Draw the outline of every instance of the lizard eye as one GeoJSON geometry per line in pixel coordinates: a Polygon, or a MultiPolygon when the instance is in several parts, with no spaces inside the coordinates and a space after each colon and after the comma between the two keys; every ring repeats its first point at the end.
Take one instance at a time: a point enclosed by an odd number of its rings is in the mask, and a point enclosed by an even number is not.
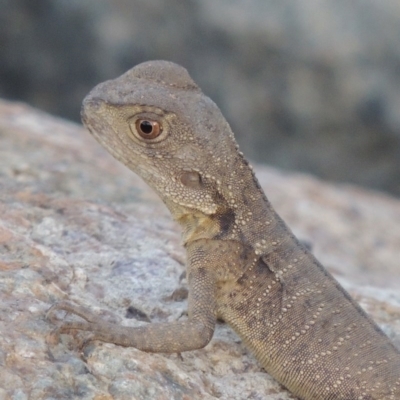
{"type": "Polygon", "coordinates": [[[158,137],[162,132],[163,129],[159,122],[145,119],[138,119],[135,124],[136,125],[136,129],[138,133],[142,138],[147,139],[154,139],[158,137]]]}
{"type": "Polygon", "coordinates": [[[168,138],[170,130],[170,122],[173,118],[173,115],[156,110],[155,112],[145,110],[144,112],[140,112],[131,116],[127,120],[129,131],[127,131],[128,136],[138,145],[148,148],[158,148],[163,146],[162,142],[168,138]]]}

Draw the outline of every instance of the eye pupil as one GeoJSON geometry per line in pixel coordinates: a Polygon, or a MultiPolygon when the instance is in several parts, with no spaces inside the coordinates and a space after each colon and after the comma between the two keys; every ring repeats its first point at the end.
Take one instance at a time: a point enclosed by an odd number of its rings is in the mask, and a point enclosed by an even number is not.
{"type": "Polygon", "coordinates": [[[143,133],[148,135],[152,133],[153,129],[153,124],[151,122],[147,121],[142,121],[140,124],[140,128],[143,133]]]}
{"type": "Polygon", "coordinates": [[[143,119],[139,119],[137,120],[136,121],[136,131],[139,136],[146,140],[151,140],[156,138],[161,134],[163,129],[161,124],[158,121],[154,120],[143,119]]]}

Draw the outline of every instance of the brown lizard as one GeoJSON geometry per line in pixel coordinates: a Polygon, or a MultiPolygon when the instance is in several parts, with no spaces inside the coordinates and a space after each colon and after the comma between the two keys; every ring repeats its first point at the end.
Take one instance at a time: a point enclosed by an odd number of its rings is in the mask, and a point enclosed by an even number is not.
{"type": "Polygon", "coordinates": [[[223,319],[238,333],[265,369],[294,394],[304,400],[343,399],[347,400],[400,399],[400,352],[382,331],[297,239],[273,209],[263,192],[251,168],[239,150],[229,126],[216,105],[204,95],[182,66],[163,61],[154,61],[138,65],[121,76],[96,86],[84,100],[82,110],[83,123],[99,142],[115,157],[143,178],[159,195],[183,230],[183,243],[187,251],[187,271],[189,290],[188,320],[134,327],[117,326],[103,321],[88,309],[68,302],[57,303],[49,311],[64,310],[82,317],[83,321],[63,321],[56,332],[65,333],[75,330],[90,332],[91,338],[126,346],[131,346],[147,352],[182,352],[204,347],[212,338],[217,318],[223,319]]]}

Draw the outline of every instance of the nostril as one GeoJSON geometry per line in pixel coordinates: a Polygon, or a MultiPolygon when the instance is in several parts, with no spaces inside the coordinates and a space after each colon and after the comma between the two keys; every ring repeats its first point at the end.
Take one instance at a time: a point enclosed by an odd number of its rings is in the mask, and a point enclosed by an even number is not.
{"type": "Polygon", "coordinates": [[[94,111],[96,111],[101,106],[102,100],[96,97],[87,96],[83,101],[82,108],[83,110],[87,109],[91,109],[94,111]]]}
{"type": "Polygon", "coordinates": [[[88,121],[88,120],[83,108],[81,110],[81,120],[84,125],[87,125],[88,121]]]}
{"type": "Polygon", "coordinates": [[[95,113],[100,109],[102,101],[98,98],[87,96],[83,101],[81,109],[81,118],[83,123],[86,124],[89,120],[89,116],[94,113],[95,113]]]}

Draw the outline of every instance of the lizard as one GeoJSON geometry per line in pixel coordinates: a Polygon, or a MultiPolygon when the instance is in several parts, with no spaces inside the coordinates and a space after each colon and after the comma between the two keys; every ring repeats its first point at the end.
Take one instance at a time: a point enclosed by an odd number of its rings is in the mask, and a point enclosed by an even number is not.
{"type": "Polygon", "coordinates": [[[218,317],[229,324],[253,353],[264,369],[291,392],[302,400],[391,400],[400,399],[400,352],[379,327],[299,241],[274,210],[259,184],[251,166],[241,153],[228,123],[215,103],[205,95],[183,67],[168,61],[150,61],[135,66],[119,77],[99,84],[85,97],[82,107],[82,121],[91,134],[116,158],[137,174],[158,194],[182,229],[182,241],[187,253],[188,301],[188,319],[166,323],[152,323],[137,327],[120,326],[106,322],[89,309],[68,301],[62,301],[49,308],[49,318],[55,320],[55,311],[62,310],[82,318],[62,321],[55,330],[56,334],[83,331],[90,335],[90,339],[134,347],[145,352],[177,353],[203,348],[211,340],[218,317]]]}

